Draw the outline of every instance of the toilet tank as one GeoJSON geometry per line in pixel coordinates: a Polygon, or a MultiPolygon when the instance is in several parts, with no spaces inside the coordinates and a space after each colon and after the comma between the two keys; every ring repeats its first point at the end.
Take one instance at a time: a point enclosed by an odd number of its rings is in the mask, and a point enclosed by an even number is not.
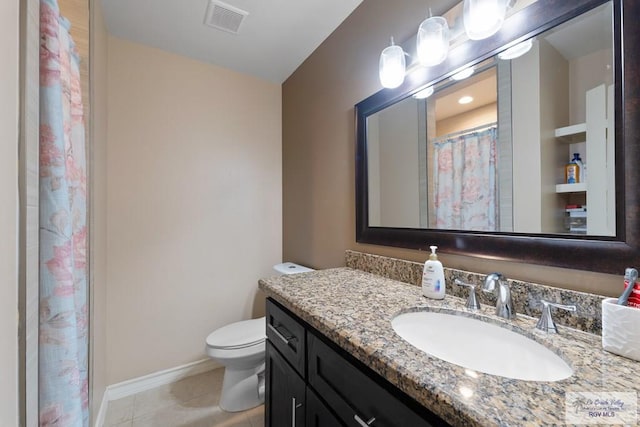
{"type": "Polygon", "coordinates": [[[316,270],[301,265],[290,262],[287,262],[278,264],[273,267],[276,272],[281,275],[295,274],[300,273],[315,271],[316,270]]]}

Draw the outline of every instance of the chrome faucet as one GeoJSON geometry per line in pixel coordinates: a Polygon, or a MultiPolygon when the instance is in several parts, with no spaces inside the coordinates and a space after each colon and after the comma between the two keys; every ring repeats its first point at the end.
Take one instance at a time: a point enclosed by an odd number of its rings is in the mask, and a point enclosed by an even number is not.
{"type": "Polygon", "coordinates": [[[516,313],[511,294],[506,277],[500,273],[492,273],[486,276],[482,291],[496,293],[497,288],[496,314],[500,317],[508,319],[512,319],[516,317],[516,313]],[[499,286],[496,288],[496,283],[499,286]]]}
{"type": "Polygon", "coordinates": [[[575,312],[577,309],[576,305],[564,305],[550,302],[545,300],[541,300],[542,308],[542,312],[541,316],[536,325],[536,329],[542,330],[547,333],[558,333],[557,327],[551,315],[550,307],[554,307],[568,311],[575,312]]]}
{"type": "Polygon", "coordinates": [[[472,311],[478,311],[481,307],[476,295],[475,288],[475,284],[465,283],[458,279],[455,279],[454,282],[457,285],[469,288],[469,296],[467,300],[466,305],[467,310],[472,311]]]}

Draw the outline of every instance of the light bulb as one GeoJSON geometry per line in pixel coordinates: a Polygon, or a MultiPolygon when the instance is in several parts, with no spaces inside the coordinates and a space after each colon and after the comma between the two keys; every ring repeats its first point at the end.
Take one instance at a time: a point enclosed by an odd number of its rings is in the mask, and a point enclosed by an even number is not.
{"type": "Polygon", "coordinates": [[[393,44],[393,37],[391,40],[391,45],[384,49],[381,54],[379,64],[379,76],[382,86],[386,88],[395,88],[401,85],[404,81],[406,69],[405,55],[402,48],[393,44]]]}
{"type": "Polygon", "coordinates": [[[449,47],[449,28],[446,19],[442,17],[437,16],[428,18],[421,23],[417,35],[417,55],[421,64],[425,66],[433,66],[441,63],[447,58],[449,47]]]}
{"type": "Polygon", "coordinates": [[[464,80],[474,74],[475,68],[474,66],[470,66],[455,74],[450,77],[453,80],[459,81],[460,80],[464,80]]]}
{"type": "Polygon", "coordinates": [[[434,90],[433,86],[429,86],[424,89],[421,90],[412,96],[416,99],[423,99],[427,98],[433,94],[434,90]]]}
{"type": "Polygon", "coordinates": [[[474,40],[479,40],[490,37],[500,29],[504,20],[506,11],[506,0],[464,0],[463,20],[466,33],[469,39],[474,40]]]}
{"type": "Polygon", "coordinates": [[[504,60],[509,60],[517,58],[527,53],[531,48],[533,44],[533,39],[529,39],[516,45],[498,54],[499,59],[504,60]]]}

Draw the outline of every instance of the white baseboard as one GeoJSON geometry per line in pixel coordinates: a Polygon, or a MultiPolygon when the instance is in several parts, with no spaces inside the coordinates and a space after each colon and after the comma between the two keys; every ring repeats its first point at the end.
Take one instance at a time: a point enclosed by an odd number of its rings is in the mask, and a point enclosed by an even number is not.
{"type": "Polygon", "coordinates": [[[95,427],[102,427],[105,419],[109,401],[116,400],[164,385],[172,383],[186,377],[206,372],[223,366],[209,358],[157,372],[140,377],[107,386],[96,421],[95,427]]]}
{"type": "Polygon", "coordinates": [[[106,415],[108,408],[108,393],[106,389],[105,389],[102,400],[96,419],[95,423],[95,427],[103,427],[105,421],[106,415]]]}

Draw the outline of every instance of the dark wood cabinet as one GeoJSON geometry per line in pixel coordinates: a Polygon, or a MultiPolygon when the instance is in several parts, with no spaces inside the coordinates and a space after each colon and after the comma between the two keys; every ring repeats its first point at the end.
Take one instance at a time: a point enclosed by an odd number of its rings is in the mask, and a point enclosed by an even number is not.
{"type": "Polygon", "coordinates": [[[306,405],[306,427],[345,427],[345,424],[338,419],[317,396],[311,388],[307,387],[306,405]]]}
{"type": "Polygon", "coordinates": [[[368,372],[366,366],[358,366],[359,362],[337,348],[333,347],[316,333],[309,332],[307,357],[308,369],[308,385],[318,393],[341,419],[350,425],[363,427],[367,425],[378,427],[410,426],[415,427],[426,427],[446,424],[386,381],[372,372],[368,372]]]}
{"type": "Polygon", "coordinates": [[[447,424],[345,351],[337,346],[309,325],[269,298],[267,304],[267,325],[265,414],[267,427],[342,427],[365,427],[369,425],[376,427],[413,427],[446,426],[447,424]]]}
{"type": "Polygon", "coordinates": [[[265,427],[303,427],[305,423],[306,395],[306,383],[285,360],[271,343],[267,341],[266,346],[266,378],[265,401],[265,427]]]}

